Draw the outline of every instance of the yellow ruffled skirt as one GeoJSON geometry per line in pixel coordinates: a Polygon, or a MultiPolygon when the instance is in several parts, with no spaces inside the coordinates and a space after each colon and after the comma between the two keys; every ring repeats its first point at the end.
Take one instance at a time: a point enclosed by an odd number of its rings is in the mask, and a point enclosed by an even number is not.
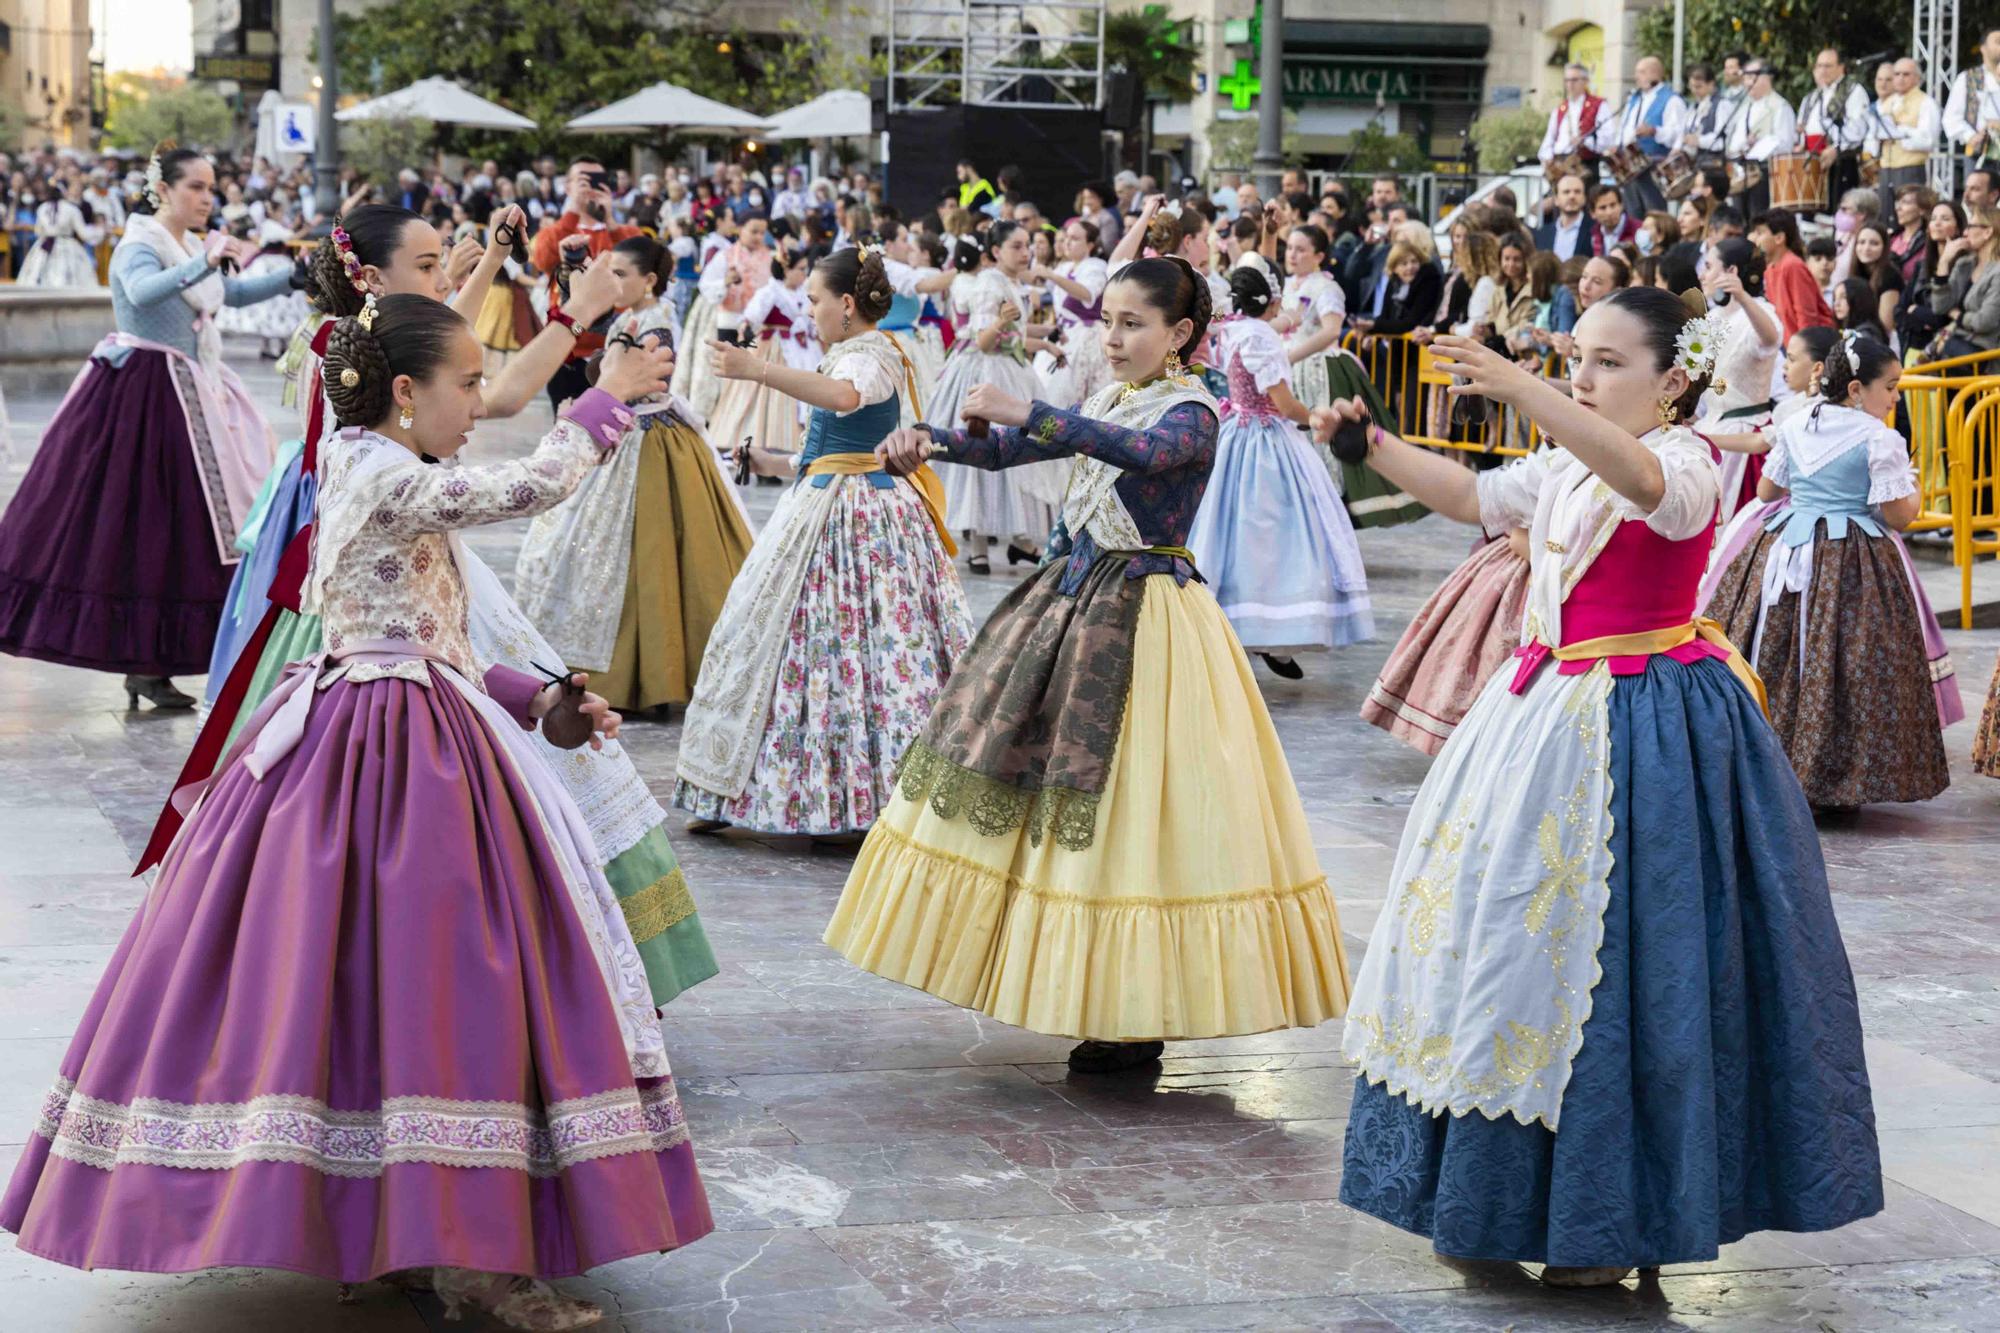
{"type": "Polygon", "coordinates": [[[1337,915],[1286,760],[1243,651],[1207,588],[1154,575],[1145,581],[1129,699],[1088,849],[1067,850],[1049,836],[1034,844],[1025,828],[992,837],[899,792],[869,832],[826,933],[825,941],[860,967],[1020,1027],[1047,1034],[1107,1041],[1208,1038],[1319,1024],[1345,1013],[1349,976],[1337,915]]]}

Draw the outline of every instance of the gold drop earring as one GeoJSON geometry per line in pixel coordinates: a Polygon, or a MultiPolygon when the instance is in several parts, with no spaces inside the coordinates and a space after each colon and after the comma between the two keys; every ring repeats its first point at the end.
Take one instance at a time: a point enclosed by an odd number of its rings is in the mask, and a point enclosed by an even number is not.
{"type": "Polygon", "coordinates": [[[1168,353],[1164,368],[1165,374],[1171,378],[1181,377],[1184,373],[1184,366],[1177,348],[1168,353]]]}
{"type": "Polygon", "coordinates": [[[399,427],[404,430],[410,430],[414,424],[414,418],[412,408],[404,407],[400,412],[398,420],[399,427]]]}
{"type": "Polygon", "coordinates": [[[1679,414],[1677,406],[1672,400],[1663,398],[1660,402],[1658,410],[1659,421],[1662,426],[1671,426],[1677,419],[1679,414]]]}

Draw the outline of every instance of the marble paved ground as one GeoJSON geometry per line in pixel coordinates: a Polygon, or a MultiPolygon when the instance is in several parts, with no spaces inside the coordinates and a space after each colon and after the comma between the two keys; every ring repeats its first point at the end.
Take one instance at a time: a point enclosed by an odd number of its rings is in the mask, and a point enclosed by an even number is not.
{"type": "MultiPolygon", "coordinates": [[[[1874,809],[1824,841],[1868,1027],[1890,1205],[1882,1216],[1829,1235],[1755,1237],[1639,1292],[1551,1293],[1511,1269],[1445,1267],[1423,1243],[1335,1203],[1351,1072],[1337,1052],[1337,1027],[1175,1047],[1152,1081],[1071,1080],[1062,1061],[1069,1043],[1011,1029],[854,970],[818,943],[850,854],[740,838],[675,838],[725,972],[671,1006],[664,1023],[720,1229],[684,1252],[614,1264],[575,1284],[606,1303],[610,1330],[861,1330],[1410,1330],[1664,1328],[1914,1333],[2000,1328],[2000,839],[2000,785],[1969,770],[1970,725],[1949,733],[1955,786],[1927,806],[1874,809]]],[[[0,1170],[10,1170],[93,984],[144,889],[126,875],[195,730],[190,718],[126,712],[114,678],[0,657],[0,1170]]],[[[1401,823],[1428,761],[1357,721],[1355,710],[1396,632],[1466,547],[1467,532],[1436,519],[1364,540],[1384,640],[1312,663],[1302,684],[1263,678],[1357,957],[1379,906],[1401,823]]],[[[312,1333],[445,1329],[437,1305],[371,1286],[348,1308],[319,1280],[251,1271],[180,1277],[73,1272],[0,1247],[0,1326],[50,1333],[183,1329],[312,1333]]],[[[1948,632],[1975,715],[2000,644],[2000,631],[1948,632]]],[[[657,794],[670,788],[678,727],[634,726],[628,742],[657,794]]],[[[0,504],[12,495],[53,399],[15,398],[16,461],[0,467],[0,504]]],[[[474,456],[520,452],[547,418],[539,408],[526,421],[482,426],[474,456]]],[[[521,532],[515,524],[473,538],[504,575],[521,532]]],[[[269,369],[243,361],[254,394],[280,419],[269,369]]],[[[1000,576],[974,584],[977,612],[987,612],[1013,580],[1000,576]]],[[[774,492],[751,493],[761,517],[774,492]]]]}

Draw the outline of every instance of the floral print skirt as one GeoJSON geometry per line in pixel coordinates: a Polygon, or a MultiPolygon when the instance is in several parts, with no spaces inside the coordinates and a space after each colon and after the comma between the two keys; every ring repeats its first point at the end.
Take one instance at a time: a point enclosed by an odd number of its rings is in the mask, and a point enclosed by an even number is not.
{"type": "MultiPolygon", "coordinates": [[[[828,835],[867,830],[889,801],[903,752],[920,733],[949,674],[970,643],[973,631],[962,590],[922,500],[907,484],[876,488],[871,477],[834,478],[840,490],[819,540],[806,558],[811,562],[791,617],[763,735],[744,790],[728,797],[678,779],[672,802],[685,812],[760,832],[793,835],[828,835]]],[[[774,517],[762,540],[803,506],[786,506],[774,517]]],[[[717,652],[717,639],[710,638],[710,661],[717,652]]]]}
{"type": "Polygon", "coordinates": [[[1768,561],[1786,550],[1776,532],[1758,532],[1724,572],[1706,610],[1750,659],[1767,686],[1771,720],[1813,805],[1836,807],[1930,799],[1947,788],[1950,778],[1920,609],[1894,536],[1871,536],[1853,524],[1842,539],[1828,539],[1824,520],[1814,532],[1810,579],[1804,591],[1784,591],[1759,618],[1768,561]]]}

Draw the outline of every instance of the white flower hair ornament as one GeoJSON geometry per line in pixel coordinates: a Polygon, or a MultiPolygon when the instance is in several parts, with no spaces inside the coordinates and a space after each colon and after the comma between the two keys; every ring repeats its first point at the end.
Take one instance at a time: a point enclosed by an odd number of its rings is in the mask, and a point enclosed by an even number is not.
{"type": "Polygon", "coordinates": [[[1861,368],[1858,350],[1859,331],[1850,328],[1842,333],[1841,346],[1852,375],[1857,378],[1861,375],[1861,368]]]}
{"type": "Polygon", "coordinates": [[[145,169],[144,186],[144,196],[149,205],[156,211],[163,207],[164,199],[164,182],[159,153],[157,149],[150,155],[145,169]]]}
{"type": "Polygon", "coordinates": [[[1695,380],[1714,375],[1724,336],[1724,324],[1713,314],[1706,314],[1690,320],[1682,327],[1677,339],[1676,364],[1695,380]]]}

